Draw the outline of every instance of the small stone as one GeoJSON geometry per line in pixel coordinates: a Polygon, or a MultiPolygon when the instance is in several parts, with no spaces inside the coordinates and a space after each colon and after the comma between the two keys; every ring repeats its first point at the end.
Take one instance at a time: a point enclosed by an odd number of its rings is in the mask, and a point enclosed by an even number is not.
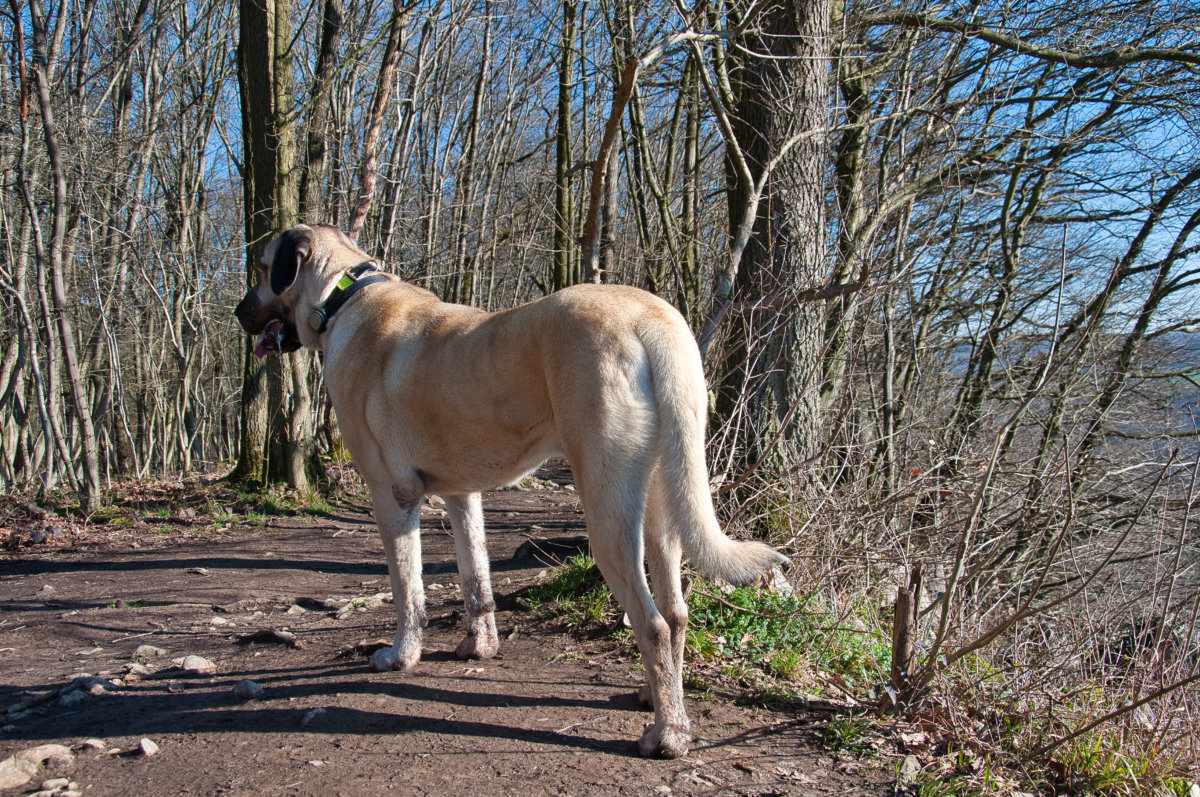
{"type": "Polygon", "coordinates": [[[915,783],[920,776],[922,768],[918,758],[914,755],[909,755],[904,758],[899,771],[899,778],[902,783],[915,783]]]}
{"type": "Polygon", "coordinates": [[[80,745],[80,749],[85,748],[99,751],[103,751],[107,749],[107,743],[97,738],[90,738],[85,740],[80,745]]]}
{"type": "Polygon", "coordinates": [[[1191,783],[1189,787],[1189,797],[1200,797],[1200,784],[1195,783],[1191,783]]]}
{"type": "Polygon", "coordinates": [[[287,609],[286,613],[289,615],[297,615],[306,613],[307,610],[297,604],[293,604],[287,609]]]}
{"type": "Polygon", "coordinates": [[[52,585],[46,584],[39,590],[39,594],[44,596],[52,594],[56,592],[55,588],[52,585]]]}
{"type": "Polygon", "coordinates": [[[42,781],[40,788],[47,791],[52,791],[65,789],[69,787],[71,782],[68,778],[55,778],[42,781]]]}
{"type": "Polygon", "coordinates": [[[10,756],[0,762],[0,789],[8,789],[21,786],[31,780],[37,769],[38,764],[18,759],[14,756],[10,756]]]}
{"type": "Polygon", "coordinates": [[[262,629],[255,632],[239,635],[236,640],[237,644],[268,643],[286,645],[293,648],[302,649],[305,645],[298,640],[295,634],[285,629],[262,629]]]}
{"type": "Polygon", "coordinates": [[[50,538],[55,540],[64,538],[66,534],[60,526],[54,525],[49,527],[48,531],[50,538]]]}
{"type": "Polygon", "coordinates": [[[43,762],[53,766],[63,766],[73,763],[74,757],[69,748],[59,744],[45,744],[18,752],[15,756],[17,760],[33,763],[35,767],[43,762]]]}
{"type": "Polygon", "coordinates": [[[190,574],[204,576],[209,576],[210,572],[206,568],[200,567],[196,567],[194,568],[190,568],[186,571],[190,574]]]}
{"type": "Polygon", "coordinates": [[[35,529],[30,532],[30,538],[33,543],[38,544],[44,543],[48,538],[46,532],[40,529],[35,529]]]}
{"type": "Polygon", "coordinates": [[[238,698],[244,700],[253,700],[262,697],[265,693],[265,689],[261,686],[253,681],[248,679],[243,679],[236,684],[233,689],[233,694],[238,698]]]}
{"type": "Polygon", "coordinates": [[[149,757],[158,753],[160,748],[154,741],[144,738],[139,741],[139,748],[142,755],[149,757]]]}
{"type": "Polygon", "coordinates": [[[186,672],[204,675],[214,674],[217,670],[217,666],[206,658],[196,655],[188,655],[183,658],[180,665],[186,672]]]}
{"type": "Polygon", "coordinates": [[[301,728],[308,728],[318,719],[327,713],[325,708],[319,707],[308,710],[305,714],[304,714],[300,722],[301,728]]]}
{"type": "Polygon", "coordinates": [[[149,667],[137,662],[131,662],[123,666],[128,676],[141,677],[151,675],[153,672],[149,667]]]}
{"type": "Polygon", "coordinates": [[[223,617],[215,616],[210,620],[210,624],[214,626],[225,626],[230,624],[229,620],[223,617]]]}
{"type": "Polygon", "coordinates": [[[84,700],[87,695],[84,691],[77,689],[66,692],[62,695],[57,702],[58,706],[68,707],[76,704],[84,700]]]}
{"type": "Polygon", "coordinates": [[[768,571],[761,576],[758,583],[761,587],[766,589],[779,595],[788,596],[793,596],[795,591],[792,585],[783,574],[781,569],[777,567],[771,567],[768,571]]]}
{"type": "Polygon", "coordinates": [[[160,657],[167,655],[167,651],[161,648],[148,644],[138,645],[134,652],[133,657],[137,659],[160,657]]]}
{"type": "Polygon", "coordinates": [[[62,690],[63,694],[76,690],[82,690],[94,695],[99,695],[106,691],[113,691],[119,688],[116,683],[105,678],[88,675],[80,675],[73,680],[69,685],[62,690]]]}
{"type": "Polygon", "coordinates": [[[368,610],[378,609],[386,603],[391,603],[393,599],[391,592],[380,592],[363,599],[362,608],[368,610]]]}

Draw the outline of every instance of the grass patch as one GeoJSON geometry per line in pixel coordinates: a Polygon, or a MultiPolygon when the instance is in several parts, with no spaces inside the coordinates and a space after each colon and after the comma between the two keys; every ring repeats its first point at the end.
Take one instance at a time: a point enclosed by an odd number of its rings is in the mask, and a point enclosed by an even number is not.
{"type": "Polygon", "coordinates": [[[866,747],[866,738],[876,732],[875,721],[868,716],[840,715],[831,718],[827,725],[818,732],[823,739],[839,748],[861,749],[866,747]]]}
{"type": "Polygon", "coordinates": [[[122,525],[128,525],[132,523],[125,510],[116,506],[109,505],[98,508],[90,517],[90,522],[99,525],[107,524],[122,525]]]}
{"type": "Polygon", "coordinates": [[[594,560],[589,555],[579,554],[566,561],[550,579],[527,589],[523,595],[531,607],[560,618],[572,633],[579,634],[593,630],[607,620],[614,619],[618,608],[594,560]]]}
{"type": "Polygon", "coordinates": [[[319,497],[312,497],[305,501],[300,507],[300,511],[306,514],[315,515],[329,515],[333,513],[334,508],[331,504],[319,497]]]}
{"type": "Polygon", "coordinates": [[[711,583],[700,581],[689,599],[688,647],[693,654],[707,659],[738,659],[752,664],[769,676],[794,681],[815,668],[835,674],[850,687],[866,687],[885,679],[890,663],[890,640],[882,633],[850,627],[825,612],[818,600],[742,587],[724,595],[711,583]]]}
{"type": "MultiPolygon", "coordinates": [[[[688,601],[690,615],[686,641],[689,658],[710,661],[727,677],[741,681],[765,678],[797,682],[817,669],[829,672],[849,688],[866,688],[886,679],[890,658],[890,639],[886,634],[850,628],[822,610],[817,600],[740,587],[725,595],[713,584],[698,579],[688,601]]],[[[621,609],[611,595],[592,557],[580,554],[568,560],[545,581],[530,587],[522,594],[529,607],[559,618],[573,634],[593,633],[601,628],[623,645],[634,646],[633,633],[617,624],[621,609]]]]}
{"type": "Polygon", "coordinates": [[[143,601],[136,601],[128,602],[117,600],[106,605],[106,609],[140,608],[144,608],[147,604],[143,601]]]}

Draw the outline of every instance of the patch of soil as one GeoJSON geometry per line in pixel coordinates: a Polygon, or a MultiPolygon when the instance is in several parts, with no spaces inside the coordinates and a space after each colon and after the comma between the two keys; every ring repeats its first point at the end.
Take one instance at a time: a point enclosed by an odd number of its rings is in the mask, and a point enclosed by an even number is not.
{"type": "Polygon", "coordinates": [[[76,748],[74,764],[54,759],[22,789],[30,791],[48,777],[68,777],[89,795],[241,794],[540,794],[879,795],[891,793],[893,777],[884,763],[829,751],[816,733],[828,716],[739,705],[722,697],[687,695],[695,738],[690,755],[677,761],[646,760],[637,755],[636,741],[651,716],[636,704],[641,667],[620,648],[605,640],[577,641],[516,608],[511,597],[573,547],[584,526],[566,476],[551,474],[528,489],[499,491],[484,497],[503,651],[494,660],[464,663],[452,655],[463,632],[453,544],[444,512],[432,504],[424,510],[423,539],[429,620],[422,663],[412,673],[371,673],[364,661],[373,641],[392,638],[393,610],[378,597],[390,589],[369,510],[349,503],[321,516],[271,517],[265,527],[132,529],[126,534],[73,534],[66,546],[30,549],[0,559],[0,758],[49,741],[76,748]],[[172,662],[187,655],[203,656],[216,666],[215,674],[189,674],[172,662]],[[265,689],[260,699],[242,700],[233,690],[245,678],[265,689]],[[518,547],[534,538],[553,541],[513,559],[518,547]],[[91,681],[64,691],[81,674],[106,678],[113,688],[91,681]],[[157,646],[165,655],[134,660],[141,645],[157,646]],[[138,749],[143,738],[159,746],[149,757],[138,749]],[[89,738],[103,741],[105,749],[81,746],[89,738]]]}

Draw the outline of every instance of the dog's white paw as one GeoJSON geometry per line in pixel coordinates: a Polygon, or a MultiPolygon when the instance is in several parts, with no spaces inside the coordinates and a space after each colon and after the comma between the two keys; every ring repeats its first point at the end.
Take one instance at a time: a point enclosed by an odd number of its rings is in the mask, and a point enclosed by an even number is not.
{"type": "Polygon", "coordinates": [[[402,654],[394,647],[380,648],[372,654],[369,661],[369,667],[373,672],[406,671],[413,669],[419,661],[421,652],[419,648],[407,654],[402,654]]]}
{"type": "Polygon", "coordinates": [[[690,731],[686,725],[681,727],[670,724],[662,726],[651,724],[647,728],[639,743],[639,752],[646,757],[657,756],[667,759],[673,759],[686,755],[691,740],[690,731]]]}
{"type": "Polygon", "coordinates": [[[487,659],[497,655],[500,646],[498,638],[494,635],[468,634],[459,644],[456,649],[456,656],[460,659],[487,659]]]}

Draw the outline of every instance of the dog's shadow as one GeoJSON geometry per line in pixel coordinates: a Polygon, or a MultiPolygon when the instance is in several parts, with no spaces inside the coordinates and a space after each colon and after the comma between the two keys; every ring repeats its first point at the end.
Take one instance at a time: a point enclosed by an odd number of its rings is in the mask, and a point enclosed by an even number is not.
{"type": "MultiPolygon", "coordinates": [[[[95,727],[102,724],[108,738],[188,733],[323,734],[354,736],[401,736],[412,733],[475,738],[504,739],[533,746],[550,746],[637,757],[635,738],[599,738],[584,731],[613,711],[635,710],[639,704],[632,690],[600,698],[554,695],[567,684],[546,682],[539,695],[507,694],[492,691],[435,687],[399,675],[394,683],[362,678],[362,661],[341,664],[271,670],[244,671],[209,681],[147,681],[117,694],[90,697],[67,710],[50,706],[24,719],[5,737],[35,742],[95,734],[95,727]],[[538,717],[538,710],[568,708],[580,719],[558,729],[529,727],[457,717],[458,712],[482,708],[521,709],[523,716],[538,717]],[[232,686],[242,678],[252,679],[266,689],[263,699],[243,703],[232,695],[232,686]],[[396,710],[377,710],[345,705],[347,695],[382,697],[397,705],[396,710]]],[[[456,661],[451,653],[432,652],[427,661],[456,661]]]]}

